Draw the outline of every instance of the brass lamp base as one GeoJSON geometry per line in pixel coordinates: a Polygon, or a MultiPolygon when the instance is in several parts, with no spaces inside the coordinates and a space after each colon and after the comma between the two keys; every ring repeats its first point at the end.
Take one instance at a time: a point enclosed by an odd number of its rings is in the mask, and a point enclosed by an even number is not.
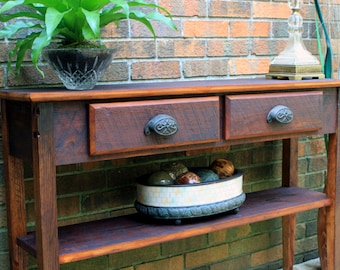
{"type": "Polygon", "coordinates": [[[273,79],[292,80],[315,79],[321,79],[325,78],[321,65],[278,65],[272,64],[271,66],[270,64],[269,73],[265,75],[267,79],[273,79]]]}
{"type": "Polygon", "coordinates": [[[289,38],[286,47],[271,63],[268,74],[266,76],[267,79],[285,79],[292,80],[315,79],[323,79],[325,76],[322,70],[320,63],[305,47],[302,40],[303,24],[303,19],[299,12],[303,4],[303,0],[288,0],[288,4],[292,12],[288,19],[288,28],[289,38]]]}

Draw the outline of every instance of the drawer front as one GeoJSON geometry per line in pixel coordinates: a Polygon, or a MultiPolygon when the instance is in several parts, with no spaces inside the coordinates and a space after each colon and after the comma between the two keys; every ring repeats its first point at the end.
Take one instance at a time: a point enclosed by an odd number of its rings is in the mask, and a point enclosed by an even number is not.
{"type": "Polygon", "coordinates": [[[311,92],[283,93],[257,94],[226,96],[225,103],[226,112],[225,119],[225,139],[231,139],[248,138],[258,136],[268,136],[287,133],[288,134],[301,132],[316,131],[322,128],[322,113],[323,95],[322,91],[311,92]]]}
{"type": "Polygon", "coordinates": [[[205,97],[203,98],[192,98],[172,99],[145,101],[121,102],[94,104],[90,104],[89,109],[90,154],[95,155],[155,148],[163,148],[173,146],[178,146],[202,143],[217,142],[220,138],[220,120],[219,97],[205,97]],[[160,125],[165,128],[160,130],[160,134],[155,133],[160,125]]]}

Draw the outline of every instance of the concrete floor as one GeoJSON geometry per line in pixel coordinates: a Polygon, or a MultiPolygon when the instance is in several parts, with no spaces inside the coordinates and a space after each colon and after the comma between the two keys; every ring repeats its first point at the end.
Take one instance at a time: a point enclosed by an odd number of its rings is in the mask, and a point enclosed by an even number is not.
{"type": "Polygon", "coordinates": [[[321,270],[320,263],[319,259],[318,258],[293,266],[293,270],[321,270]]]}

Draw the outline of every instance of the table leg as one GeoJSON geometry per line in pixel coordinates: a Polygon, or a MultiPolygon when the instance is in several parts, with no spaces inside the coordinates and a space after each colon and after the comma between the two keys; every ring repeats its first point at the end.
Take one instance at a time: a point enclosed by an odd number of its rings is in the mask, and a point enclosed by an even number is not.
{"type": "Polygon", "coordinates": [[[25,270],[28,266],[28,258],[26,253],[15,243],[18,236],[26,235],[26,213],[25,202],[24,179],[24,170],[23,161],[20,159],[10,155],[9,138],[8,122],[6,110],[6,103],[3,99],[1,106],[2,112],[2,125],[4,164],[4,171],[6,195],[7,220],[8,232],[8,239],[11,270],[25,270]]]}
{"type": "MultiPolygon", "coordinates": [[[[282,174],[282,186],[287,187],[293,186],[297,186],[298,182],[298,138],[288,139],[283,140],[283,151],[282,174]]],[[[282,217],[282,234],[283,256],[283,270],[289,270],[293,269],[294,261],[295,235],[296,236],[296,214],[293,214],[282,217]]]]}
{"type": "Polygon", "coordinates": [[[295,246],[296,228],[296,214],[292,214],[287,216],[282,217],[282,231],[283,253],[283,269],[285,270],[289,270],[293,269],[294,261],[294,250],[295,246]]]}
{"type": "Polygon", "coordinates": [[[337,187],[339,181],[337,181],[337,163],[339,162],[337,158],[338,152],[337,141],[338,143],[337,134],[330,134],[328,142],[328,155],[327,176],[324,191],[328,197],[332,198],[334,202],[330,207],[320,209],[318,216],[318,243],[321,266],[323,270],[335,270],[337,265],[340,263],[339,256],[335,256],[336,252],[336,249],[340,249],[337,242],[339,241],[338,237],[340,228],[338,218],[339,220],[339,215],[336,215],[336,211],[340,211],[339,207],[337,207],[337,202],[338,198],[337,193],[340,190],[337,187]]]}
{"type": "Polygon", "coordinates": [[[24,186],[23,167],[22,160],[15,158],[11,156],[7,156],[5,163],[6,193],[7,220],[8,228],[9,249],[10,255],[10,264],[12,270],[22,270],[27,269],[28,263],[28,258],[26,252],[22,249],[16,244],[16,240],[18,236],[26,235],[26,222],[25,199],[24,186]]]}
{"type": "Polygon", "coordinates": [[[32,108],[33,119],[32,126],[33,137],[32,142],[34,187],[35,205],[36,235],[37,262],[39,270],[55,270],[59,269],[59,255],[58,238],[56,188],[56,168],[54,142],[53,129],[53,103],[42,103],[32,108]]]}

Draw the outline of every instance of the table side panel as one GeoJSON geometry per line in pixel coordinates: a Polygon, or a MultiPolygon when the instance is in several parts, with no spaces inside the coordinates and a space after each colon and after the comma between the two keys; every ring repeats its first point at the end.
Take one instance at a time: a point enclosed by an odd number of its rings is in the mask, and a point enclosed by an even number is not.
{"type": "Polygon", "coordinates": [[[8,126],[9,138],[9,148],[10,154],[14,156],[22,159],[30,163],[32,162],[32,129],[31,122],[32,124],[31,114],[31,103],[21,102],[6,101],[6,113],[8,126]]]}
{"type": "Polygon", "coordinates": [[[338,120],[337,113],[338,107],[337,102],[338,96],[337,91],[339,91],[335,88],[332,89],[328,89],[323,91],[323,109],[322,114],[323,118],[322,122],[323,126],[321,135],[322,134],[328,134],[335,133],[337,129],[337,118],[338,120]]]}

